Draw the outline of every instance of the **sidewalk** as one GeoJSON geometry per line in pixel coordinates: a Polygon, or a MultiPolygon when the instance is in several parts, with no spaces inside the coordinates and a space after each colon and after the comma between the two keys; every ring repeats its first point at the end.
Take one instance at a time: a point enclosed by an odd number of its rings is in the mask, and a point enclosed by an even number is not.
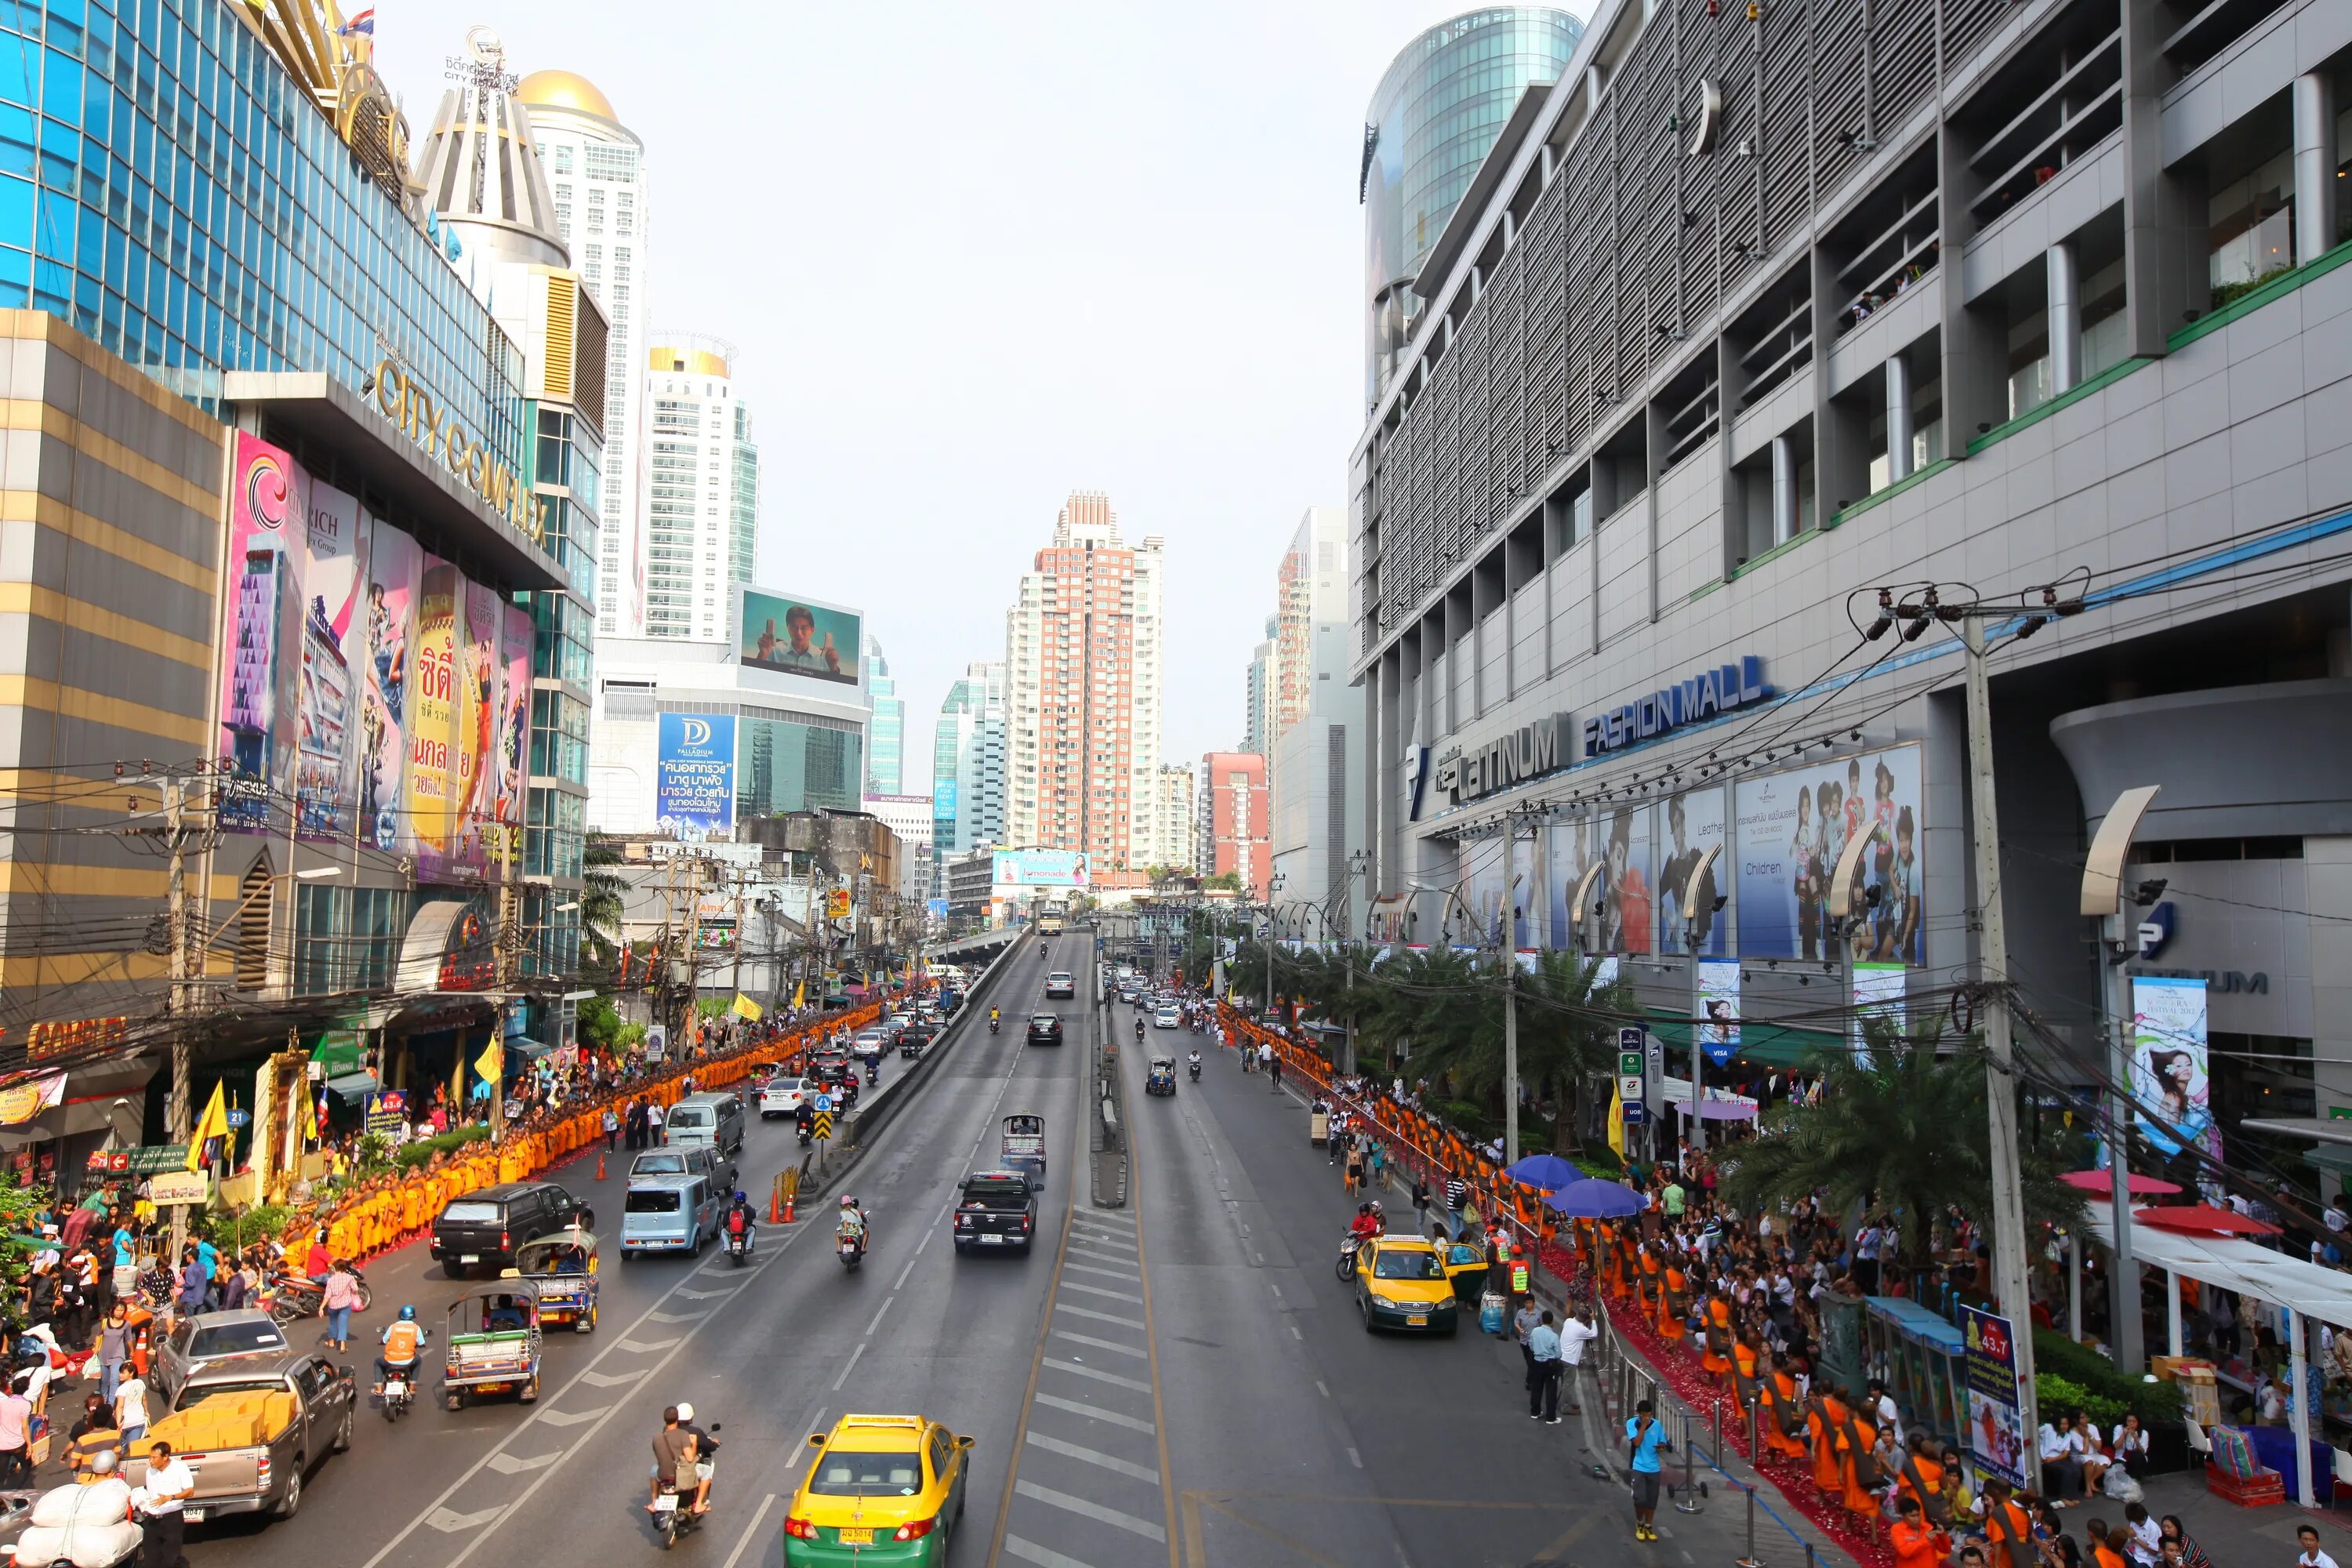
{"type": "MultiPolygon", "coordinates": [[[[2153,1477],[2145,1483],[2146,1507],[2156,1520],[2175,1513],[2218,1568],[2289,1568],[2298,1553],[2295,1532],[2304,1523],[2319,1529],[2322,1549],[2340,1562],[2352,1560],[2352,1512],[2303,1509],[2291,1503],[2257,1508],[2242,1508],[2210,1493],[2200,1469],[2153,1477]]],[[[2123,1507],[2102,1500],[2066,1510],[2067,1531],[2081,1539],[2081,1522],[2094,1517],[2118,1523],[2123,1507]]]]}

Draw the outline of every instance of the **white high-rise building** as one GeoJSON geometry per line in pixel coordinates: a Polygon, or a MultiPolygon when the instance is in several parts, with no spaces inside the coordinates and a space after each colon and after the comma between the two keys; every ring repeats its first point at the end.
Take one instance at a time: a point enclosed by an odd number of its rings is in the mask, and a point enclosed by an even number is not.
{"type": "Polygon", "coordinates": [[[1155,534],[1130,547],[1121,537],[1106,495],[1074,491],[1058,516],[1054,537],[1021,579],[1016,601],[1007,613],[1007,837],[1012,847],[1052,847],[1085,851],[1097,879],[1141,868],[1160,859],[1157,807],[1160,738],[1164,540],[1155,534]]]}
{"type": "Polygon", "coordinates": [[[1352,882],[1351,858],[1362,846],[1361,805],[1366,769],[1364,689],[1348,680],[1351,630],[1347,619],[1350,575],[1347,512],[1338,507],[1307,508],[1279,562],[1264,699],[1272,868],[1282,877],[1282,900],[1323,908],[1338,929],[1356,931],[1360,891],[1352,882]]]}
{"type": "Polygon", "coordinates": [[[1006,674],[1002,661],[973,661],[950,688],[934,724],[932,762],[935,897],[946,897],[944,879],[947,863],[979,847],[1005,843],[1006,750],[1006,674]]]}
{"type": "Polygon", "coordinates": [[[731,376],[734,345],[700,334],[656,333],[646,361],[644,441],[646,542],[645,637],[725,641],[730,636],[730,589],[751,582],[755,562],[760,470],[749,409],[739,398],[731,376]]]}
{"type": "Polygon", "coordinates": [[[1194,775],[1189,763],[1168,763],[1160,770],[1155,863],[1187,871],[1198,868],[1198,853],[1195,842],[1198,824],[1194,806],[1194,775]]]}
{"type": "Polygon", "coordinates": [[[619,121],[611,102],[593,84],[572,72],[550,69],[523,76],[516,94],[528,107],[560,234],[571,252],[572,262],[610,321],[605,368],[605,445],[602,469],[597,593],[598,628],[602,634],[629,637],[644,637],[647,560],[640,450],[644,434],[642,402],[650,189],[641,140],[619,121]]]}

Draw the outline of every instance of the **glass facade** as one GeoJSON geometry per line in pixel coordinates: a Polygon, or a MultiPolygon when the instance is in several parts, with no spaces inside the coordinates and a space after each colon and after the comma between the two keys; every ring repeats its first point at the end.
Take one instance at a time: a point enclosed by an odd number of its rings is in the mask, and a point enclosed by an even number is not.
{"type": "Polygon", "coordinates": [[[855,811],[862,809],[862,788],[865,773],[864,735],[859,727],[845,722],[838,727],[755,717],[747,712],[738,720],[738,818],[822,808],[855,811]]]}
{"type": "Polygon", "coordinates": [[[592,426],[568,410],[544,406],[536,408],[535,492],[545,501],[546,550],[562,570],[573,593],[593,610],[597,591],[597,563],[602,526],[601,509],[603,442],[592,426]]]}
{"type": "Polygon", "coordinates": [[[1397,55],[1376,90],[1367,115],[1367,136],[1372,139],[1363,176],[1367,248],[1367,405],[1377,399],[1381,359],[1406,341],[1422,300],[1408,288],[1438,240],[1478,168],[1528,86],[1558,80],[1582,37],[1582,23],[1564,11],[1542,7],[1505,6],[1471,11],[1426,31],[1397,55]]]}
{"type": "Polygon", "coordinates": [[[274,55],[223,0],[20,0],[0,4],[0,306],[49,310],[203,407],[216,405],[223,371],[324,371],[356,390],[388,351],[401,354],[469,432],[481,434],[520,472],[526,458],[520,357],[426,236],[376,186],[274,55]]]}
{"type": "Polygon", "coordinates": [[[904,700],[896,694],[896,683],[878,640],[869,636],[866,640],[865,658],[866,684],[872,710],[866,773],[866,793],[875,795],[895,795],[900,793],[903,777],[904,700]]]}

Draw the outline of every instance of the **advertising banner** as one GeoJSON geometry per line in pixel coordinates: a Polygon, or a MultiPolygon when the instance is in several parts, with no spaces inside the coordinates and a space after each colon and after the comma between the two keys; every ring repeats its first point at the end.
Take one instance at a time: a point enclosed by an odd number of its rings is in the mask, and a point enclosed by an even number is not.
{"type": "Polygon", "coordinates": [[[1549,894],[1551,905],[1551,942],[1556,948],[1593,950],[1592,933],[1598,929],[1599,907],[1606,889],[1598,880],[1580,912],[1580,925],[1572,931],[1569,906],[1586,872],[1600,856],[1591,818],[1580,818],[1571,822],[1556,823],[1549,827],[1549,894]]]}
{"type": "Polygon", "coordinates": [[[1462,908],[1448,900],[1442,908],[1446,940],[1455,943],[1496,944],[1500,920],[1507,914],[1509,840],[1498,836],[1479,840],[1463,842],[1458,849],[1462,900],[1468,912],[1466,918],[1462,908]]]}
{"type": "Polygon", "coordinates": [[[1704,1023],[1700,1028],[1700,1044],[1708,1059],[1717,1066],[1726,1065],[1740,1046],[1740,963],[1735,960],[1701,960],[1699,965],[1699,1001],[1704,1023]]]}
{"type": "Polygon", "coordinates": [[[739,658],[746,667],[852,686],[859,685],[863,617],[854,611],[748,588],[741,590],[741,609],[739,630],[739,658]]]}
{"type": "Polygon", "coordinates": [[[527,762],[531,697],[531,661],[535,633],[530,610],[508,604],[501,606],[501,713],[498,744],[498,783],[495,809],[498,829],[492,840],[493,861],[497,866],[520,865],[527,805],[527,762]]]}
{"type": "Polygon", "coordinates": [[[308,477],[288,453],[242,431],[236,438],[225,574],[220,750],[230,760],[231,774],[217,816],[224,830],[268,832],[273,816],[282,825],[293,798],[300,660],[304,646],[303,568],[306,552],[299,532],[309,510],[308,477]]]}
{"type": "Polygon", "coordinates": [[[1960,1323],[1964,1335],[1965,1385],[1968,1391],[1967,1450],[1980,1472],[1999,1476],[2014,1486],[2027,1486],[2027,1435],[2022,1430],[2021,1388],[2009,1319],[1962,1304],[1960,1323]]]}
{"type": "Polygon", "coordinates": [[[406,1093],[402,1090],[386,1090],[368,1095],[365,1104],[364,1127],[366,1134],[384,1137],[396,1145],[407,1142],[411,1128],[406,1110],[406,1093]]]}
{"type": "Polygon", "coordinates": [[[1602,908],[1600,951],[1641,954],[1654,951],[1654,887],[1651,855],[1650,812],[1647,807],[1627,806],[1595,821],[1606,868],[1597,889],[1602,908]]]}
{"type": "Polygon", "coordinates": [[[370,542],[366,627],[366,678],[360,742],[360,833],[362,840],[386,853],[397,851],[407,841],[405,793],[409,683],[417,596],[421,586],[423,553],[411,536],[390,527],[377,526],[370,542]]]}
{"type": "Polygon", "coordinates": [[[2203,1147],[2218,1162],[2221,1155],[2221,1137],[2210,1107],[2207,988],[2205,980],[2135,975],[2130,978],[2133,1015],[2131,1082],[2133,1098],[2143,1109],[2136,1114],[2139,1130],[2148,1142],[2168,1160],[2192,1143],[2203,1147]]]}
{"type": "Polygon", "coordinates": [[[458,647],[457,799],[455,838],[450,858],[451,874],[464,879],[479,879],[486,871],[495,831],[500,732],[504,711],[500,690],[503,674],[503,602],[488,584],[467,580],[458,647]]]}
{"type": "Polygon", "coordinates": [[[1886,1019],[1898,1032],[1907,1032],[1906,1004],[1907,986],[1907,968],[1901,963],[1870,963],[1853,965],[1853,980],[1851,1049],[1856,1065],[1868,1068],[1873,1060],[1864,1032],[1864,1024],[1873,1017],[1886,1019]]]}
{"type": "Polygon", "coordinates": [[[1084,852],[1053,849],[996,851],[992,858],[992,878],[995,883],[1048,887],[1083,888],[1088,885],[1087,856],[1084,852]]]}
{"type": "Polygon", "coordinates": [[[1873,842],[1861,865],[1859,913],[1848,938],[1856,961],[1924,963],[1920,897],[1921,752],[1915,744],[1823,763],[1816,767],[1739,780],[1735,786],[1738,951],[1743,958],[1836,959],[1827,908],[1831,876],[1850,835],[1866,833],[1873,842]]]}
{"type": "Polygon", "coordinates": [[[304,838],[339,842],[352,836],[356,814],[361,686],[365,662],[366,626],[362,608],[368,579],[370,518],[348,492],[314,481],[310,485],[304,581],[306,601],[298,706],[297,833],[304,838]]]}
{"type": "Polygon", "coordinates": [[[659,830],[688,841],[731,828],[734,822],[736,715],[661,713],[657,721],[656,813],[659,830]]]}
{"type": "Polygon", "coordinates": [[[1720,784],[1675,794],[1660,808],[1658,908],[1660,915],[1659,951],[1670,952],[1690,952],[1689,941],[1695,934],[1699,955],[1721,957],[1727,952],[1729,920],[1716,910],[1717,900],[1730,892],[1728,848],[1726,844],[1725,790],[1720,784]],[[1691,910],[1682,907],[1690,878],[1711,847],[1719,852],[1702,879],[1691,910]],[[1685,920],[1695,921],[1695,931],[1685,931],[1685,920]]]}
{"type": "Polygon", "coordinates": [[[1849,928],[1849,942],[1854,961],[1924,963],[1922,889],[1918,860],[1922,800],[1922,750],[1914,744],[1847,759],[1837,795],[1846,828],[1839,848],[1852,834],[1866,834],[1871,841],[1861,863],[1862,900],[1856,904],[1857,919],[1849,928]]]}
{"type": "Polygon", "coordinates": [[[415,645],[414,710],[409,731],[407,799],[419,880],[447,881],[457,844],[458,683],[457,665],[465,591],[464,579],[456,565],[427,553],[424,558],[415,645]]]}

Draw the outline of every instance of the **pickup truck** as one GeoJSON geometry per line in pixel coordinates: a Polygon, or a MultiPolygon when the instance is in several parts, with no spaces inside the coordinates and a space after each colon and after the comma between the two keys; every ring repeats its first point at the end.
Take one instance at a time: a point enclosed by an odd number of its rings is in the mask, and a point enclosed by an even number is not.
{"type": "Polygon", "coordinates": [[[166,1439],[194,1473],[195,1488],[184,1511],[189,1523],[230,1514],[267,1512],[286,1520],[299,1511],[306,1472],[328,1453],[347,1451],[352,1442],[358,1396],[353,1373],[314,1352],[234,1356],[204,1364],[177,1387],[170,1413],[156,1420],[131,1449],[122,1467],[123,1479],[134,1488],[143,1484],[153,1441],[166,1439]]]}
{"type": "Polygon", "coordinates": [[[971,1173],[965,1180],[952,1218],[952,1237],[959,1255],[977,1250],[995,1251],[1016,1247],[1026,1256],[1034,1245],[1036,1214],[1035,1196],[1025,1173],[1017,1170],[999,1169],[971,1173]]]}

